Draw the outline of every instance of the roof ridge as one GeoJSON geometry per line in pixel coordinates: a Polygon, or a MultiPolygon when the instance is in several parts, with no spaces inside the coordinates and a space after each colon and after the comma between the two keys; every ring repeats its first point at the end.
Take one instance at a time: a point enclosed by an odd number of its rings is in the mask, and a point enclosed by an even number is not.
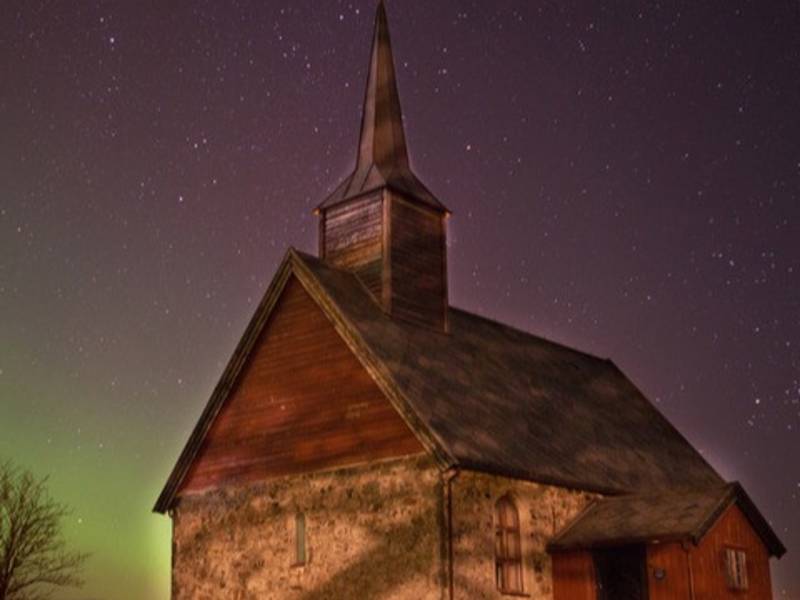
{"type": "MultiPolygon", "coordinates": [[[[552,346],[601,362],[614,364],[610,358],[605,358],[529,331],[520,328],[493,318],[452,305],[448,305],[448,311],[458,312],[473,318],[479,319],[490,324],[515,332],[552,346]]],[[[333,266],[320,258],[309,253],[299,250],[293,248],[292,250],[304,259],[310,259],[316,262],[325,268],[338,272],[353,275],[350,271],[333,266]]]]}
{"type": "Polygon", "coordinates": [[[587,351],[581,350],[577,348],[526,330],[491,317],[467,310],[453,305],[448,306],[449,311],[459,312],[468,316],[479,319],[488,323],[535,339],[539,341],[562,349],[600,362],[613,363],[611,359],[606,357],[602,357],[587,351]]]}
{"type": "MultiPolygon", "coordinates": [[[[552,346],[601,362],[614,364],[610,358],[605,358],[551,339],[484,315],[477,313],[452,305],[448,305],[448,311],[459,312],[473,318],[479,319],[490,324],[515,332],[552,346]]],[[[353,275],[350,271],[333,266],[316,256],[299,250],[293,249],[297,254],[306,259],[310,259],[318,263],[325,268],[345,274],[353,275]]]]}

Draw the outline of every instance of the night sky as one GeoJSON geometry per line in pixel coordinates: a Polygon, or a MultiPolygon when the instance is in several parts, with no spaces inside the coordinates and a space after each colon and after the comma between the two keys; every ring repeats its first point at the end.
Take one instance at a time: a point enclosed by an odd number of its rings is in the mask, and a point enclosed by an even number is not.
{"type": "MultiPolygon", "coordinates": [[[[317,231],[312,209],[348,173],[354,162],[375,1],[67,1],[1,0],[0,5],[0,455],[49,477],[53,494],[75,508],[65,528],[71,544],[92,553],[85,590],[58,598],[124,600],[167,599],[169,586],[170,521],[149,510],[288,245],[315,253],[317,231]]],[[[454,213],[449,231],[451,303],[615,360],[727,479],[741,480],[789,548],[789,555],[774,565],[776,597],[800,599],[800,31],[798,0],[684,2],[399,0],[387,3],[414,170],[454,213]]]]}

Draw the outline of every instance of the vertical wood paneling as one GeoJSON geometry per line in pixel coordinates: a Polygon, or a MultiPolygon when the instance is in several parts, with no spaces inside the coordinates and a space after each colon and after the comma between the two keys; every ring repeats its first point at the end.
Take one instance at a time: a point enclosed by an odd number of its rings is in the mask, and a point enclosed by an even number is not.
{"type": "Polygon", "coordinates": [[[597,596],[593,560],[590,552],[581,551],[573,552],[557,552],[552,555],[554,600],[596,600],[597,596]]]}
{"type": "Polygon", "coordinates": [[[333,266],[356,272],[371,292],[380,300],[382,292],[383,245],[383,195],[380,191],[373,194],[338,205],[326,210],[323,215],[323,240],[321,244],[322,257],[333,266]]]}
{"type": "Polygon", "coordinates": [[[772,600],[768,552],[740,509],[734,505],[725,512],[697,546],[690,544],[687,551],[679,542],[648,547],[648,565],[650,584],[650,600],[672,600],[678,598],[691,598],[691,589],[693,585],[695,600],[772,600]],[[746,550],[749,590],[732,590],[728,588],[725,566],[724,553],[727,546],[746,550]],[[660,581],[655,580],[654,572],[657,567],[666,570],[666,578],[660,581]]]}
{"type": "Polygon", "coordinates": [[[385,310],[396,317],[445,331],[448,305],[445,214],[407,200],[401,195],[389,189],[383,189],[364,197],[347,201],[326,210],[322,215],[320,254],[332,266],[355,272],[385,310]]]}
{"type": "Polygon", "coordinates": [[[690,600],[689,563],[687,554],[681,543],[675,542],[671,543],[649,545],[647,549],[647,558],[649,593],[649,600],[690,600]],[[656,579],[655,574],[658,569],[663,571],[664,575],[663,579],[656,579]]]}
{"type": "Polygon", "coordinates": [[[257,344],[235,389],[215,421],[187,477],[182,491],[198,491],[229,483],[253,482],[273,477],[422,452],[423,448],[318,307],[296,279],[291,278],[257,344]]]}
{"type": "Polygon", "coordinates": [[[692,553],[692,568],[694,576],[696,600],[720,600],[727,599],[750,600],[772,600],[772,594],[768,551],[739,508],[735,504],[725,512],[692,553]],[[747,566],[749,589],[745,591],[729,590],[727,585],[724,554],[727,547],[746,550],[747,556],[747,566]]]}
{"type": "Polygon", "coordinates": [[[391,227],[391,309],[392,315],[443,330],[445,326],[447,294],[445,244],[443,228],[444,215],[409,203],[393,193],[391,205],[392,222],[391,227]]]}
{"type": "MultiPolygon", "coordinates": [[[[768,552],[740,509],[734,505],[725,512],[697,546],[675,542],[649,545],[647,549],[647,560],[649,600],[690,600],[694,589],[694,600],[772,600],[768,552]],[[747,590],[730,590],[727,583],[724,558],[724,551],[729,547],[746,550],[749,586],[747,590]],[[657,568],[663,570],[666,577],[657,580],[655,576],[657,568]]],[[[566,552],[553,554],[554,600],[595,600],[595,590],[594,568],[590,552],[566,552]]]]}

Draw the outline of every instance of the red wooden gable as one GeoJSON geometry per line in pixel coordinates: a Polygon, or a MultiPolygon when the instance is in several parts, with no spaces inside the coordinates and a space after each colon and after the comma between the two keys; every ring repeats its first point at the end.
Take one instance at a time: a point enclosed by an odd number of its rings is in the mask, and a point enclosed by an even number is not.
{"type": "Polygon", "coordinates": [[[238,383],[215,419],[182,485],[181,493],[201,491],[224,484],[248,483],[280,476],[313,471],[422,452],[423,447],[342,339],[326,316],[293,275],[287,283],[239,378],[238,383]]]}

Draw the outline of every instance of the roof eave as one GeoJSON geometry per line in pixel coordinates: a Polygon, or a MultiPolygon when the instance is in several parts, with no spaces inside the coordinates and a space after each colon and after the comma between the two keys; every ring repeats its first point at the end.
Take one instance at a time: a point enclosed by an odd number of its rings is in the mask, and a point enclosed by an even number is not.
{"type": "Polygon", "coordinates": [[[426,200],[418,195],[403,189],[389,180],[352,193],[340,194],[341,189],[347,186],[354,174],[351,174],[337,186],[335,190],[321,203],[314,208],[312,213],[316,215],[338,206],[346,202],[357,200],[385,189],[389,190],[430,210],[448,215],[452,215],[452,211],[436,198],[437,197],[420,182],[419,183],[432,200],[426,200]]]}
{"type": "Polygon", "coordinates": [[[689,533],[676,533],[667,535],[655,537],[647,536],[635,536],[615,538],[611,538],[583,544],[568,544],[548,543],[545,550],[550,553],[586,551],[608,549],[639,544],[653,545],[660,544],[691,541],[691,536],[689,533]]]}
{"type": "Polygon", "coordinates": [[[765,546],[770,555],[779,558],[786,552],[786,548],[740,484],[736,482],[725,485],[724,493],[692,531],[675,531],[660,535],[648,534],[611,537],[580,542],[561,542],[582,519],[587,518],[602,500],[593,502],[571,521],[546,547],[548,552],[564,552],[610,548],[633,544],[654,544],[676,542],[690,542],[696,546],[700,544],[707,533],[717,524],[724,513],[733,505],[738,506],[765,546]]]}
{"type": "Polygon", "coordinates": [[[477,472],[550,486],[573,490],[579,490],[584,492],[593,493],[605,496],[616,496],[623,495],[629,491],[619,488],[601,486],[591,483],[584,483],[577,480],[571,480],[538,474],[522,469],[518,469],[511,467],[502,467],[466,458],[456,458],[458,469],[477,472]]]}

